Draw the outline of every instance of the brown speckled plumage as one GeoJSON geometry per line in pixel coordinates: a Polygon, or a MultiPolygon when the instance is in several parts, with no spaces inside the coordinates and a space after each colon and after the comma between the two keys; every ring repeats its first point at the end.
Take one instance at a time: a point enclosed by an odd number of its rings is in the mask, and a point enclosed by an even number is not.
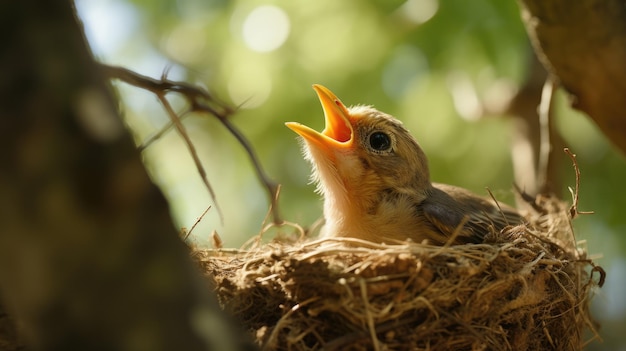
{"type": "Polygon", "coordinates": [[[323,106],[326,120],[326,128],[320,133],[300,124],[291,122],[288,126],[304,138],[305,154],[313,166],[313,176],[324,199],[324,215],[326,222],[322,235],[327,236],[353,237],[376,242],[394,242],[410,239],[417,242],[425,241],[434,244],[443,244],[455,238],[450,242],[456,244],[481,242],[487,233],[502,230],[505,226],[519,224],[524,220],[514,208],[501,204],[497,207],[493,200],[478,196],[465,189],[445,184],[433,184],[430,180],[427,157],[417,142],[400,121],[369,106],[359,106],[346,108],[334,94],[322,86],[314,85],[323,106]]]}

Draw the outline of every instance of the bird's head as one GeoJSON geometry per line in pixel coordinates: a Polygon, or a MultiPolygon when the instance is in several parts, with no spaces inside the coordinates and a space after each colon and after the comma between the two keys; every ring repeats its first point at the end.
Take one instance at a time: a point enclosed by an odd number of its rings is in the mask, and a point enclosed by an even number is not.
{"type": "Polygon", "coordinates": [[[325,129],[321,132],[295,122],[285,123],[288,127],[303,137],[306,157],[310,160],[314,167],[313,177],[326,202],[326,207],[331,206],[332,210],[345,211],[356,206],[368,212],[382,194],[393,192],[410,195],[417,201],[426,197],[430,184],[427,158],[417,142],[398,120],[369,106],[356,106],[348,108],[328,89],[320,85],[313,85],[323,107],[325,118],[325,129]]]}

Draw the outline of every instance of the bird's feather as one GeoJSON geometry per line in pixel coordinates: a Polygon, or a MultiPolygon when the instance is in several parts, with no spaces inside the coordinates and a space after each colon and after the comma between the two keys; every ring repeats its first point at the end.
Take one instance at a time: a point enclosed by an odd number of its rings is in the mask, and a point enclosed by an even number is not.
{"type": "Polygon", "coordinates": [[[288,123],[290,127],[304,138],[307,157],[314,167],[314,179],[324,199],[324,214],[326,221],[324,236],[353,237],[376,242],[396,242],[408,239],[435,244],[457,244],[482,242],[485,235],[500,231],[508,225],[519,225],[523,220],[516,210],[505,205],[498,206],[493,200],[476,195],[467,190],[449,185],[431,183],[427,157],[419,144],[399,120],[370,106],[359,106],[348,108],[331,92],[326,87],[314,86],[323,107],[326,125],[323,131],[319,132],[297,123],[288,123]]]}
{"type": "Polygon", "coordinates": [[[516,225],[522,222],[522,217],[513,209],[503,204],[496,205],[492,200],[480,197],[465,189],[445,184],[438,184],[434,183],[429,195],[420,205],[424,215],[446,238],[456,235],[454,243],[477,243],[482,241],[485,235],[494,232],[498,232],[509,225],[516,225]]]}

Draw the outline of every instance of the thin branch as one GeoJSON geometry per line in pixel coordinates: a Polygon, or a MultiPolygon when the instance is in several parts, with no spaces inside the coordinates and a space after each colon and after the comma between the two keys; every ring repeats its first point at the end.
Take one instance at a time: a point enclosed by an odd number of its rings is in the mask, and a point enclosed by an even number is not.
{"type": "MultiPolygon", "coordinates": [[[[156,133],[148,137],[147,138],[142,144],[137,147],[140,152],[142,152],[168,132],[174,127],[174,124],[171,120],[168,124],[163,127],[156,133]]],[[[190,114],[183,113],[185,114],[179,115],[178,119],[181,121],[190,114]]]]}
{"type": "MultiPolygon", "coordinates": [[[[141,147],[146,147],[158,137],[174,126],[181,135],[192,153],[193,158],[207,188],[215,202],[215,197],[206,177],[204,170],[186,133],[183,126],[180,122],[181,117],[177,116],[165,98],[166,94],[170,92],[178,93],[184,96],[190,104],[190,111],[207,113],[216,117],[238,141],[244,149],[252,163],[258,178],[269,195],[274,223],[279,224],[283,223],[279,213],[278,203],[279,185],[269,177],[262,166],[260,161],[249,141],[231,122],[228,117],[234,113],[233,109],[221,102],[204,89],[200,87],[183,82],[167,80],[164,75],[160,80],[139,74],[125,68],[100,64],[103,74],[112,79],[117,79],[129,84],[154,93],[164,105],[172,121],[165,128],[141,147]]],[[[221,219],[221,212],[218,210],[221,219]]]]}
{"type": "Polygon", "coordinates": [[[536,198],[527,193],[523,190],[515,183],[513,183],[514,188],[523,201],[529,205],[538,213],[542,214],[546,214],[547,213],[545,209],[537,203],[536,198]]]}
{"type": "Polygon", "coordinates": [[[579,195],[580,179],[580,170],[576,159],[576,155],[571,152],[568,147],[563,150],[570,158],[572,160],[575,173],[575,189],[568,187],[569,190],[572,196],[573,202],[570,208],[569,212],[572,219],[576,218],[580,214],[593,214],[593,211],[587,211],[583,212],[578,210],[579,195]]]}
{"type": "Polygon", "coordinates": [[[211,206],[208,206],[203,212],[196,220],[190,229],[190,230],[185,233],[183,240],[186,241],[196,227],[202,220],[206,214],[211,208],[211,206]]]}
{"type": "MultiPolygon", "coordinates": [[[[270,198],[270,203],[274,224],[278,225],[283,223],[283,221],[279,215],[278,206],[279,184],[273,181],[267,174],[261,165],[260,161],[257,156],[248,140],[245,137],[232,123],[228,118],[219,118],[218,119],[240,143],[246,150],[256,172],[258,178],[264,186],[267,191],[270,198]]],[[[195,105],[196,111],[203,110],[204,105],[195,105]]]]}
{"type": "Polygon", "coordinates": [[[103,75],[113,79],[117,79],[134,86],[150,91],[156,95],[169,92],[174,92],[179,93],[187,98],[192,103],[198,100],[203,100],[213,102],[217,105],[217,109],[212,109],[217,117],[225,118],[234,113],[233,109],[220,101],[203,88],[185,82],[173,81],[166,79],[156,79],[143,75],[122,67],[112,66],[100,64],[103,75]]]}
{"type": "Polygon", "coordinates": [[[223,214],[217,202],[215,193],[208,180],[207,174],[200,160],[196,150],[186,130],[183,126],[178,116],[165,96],[165,92],[158,92],[156,95],[168,114],[177,131],[184,141],[192,157],[200,176],[212,199],[214,200],[216,209],[219,215],[221,221],[223,224],[223,214]]]}
{"type": "Polygon", "coordinates": [[[492,192],[487,186],[486,189],[489,194],[491,198],[494,202],[500,214],[504,220],[508,227],[510,224],[507,219],[499,203],[496,198],[492,192]]]}

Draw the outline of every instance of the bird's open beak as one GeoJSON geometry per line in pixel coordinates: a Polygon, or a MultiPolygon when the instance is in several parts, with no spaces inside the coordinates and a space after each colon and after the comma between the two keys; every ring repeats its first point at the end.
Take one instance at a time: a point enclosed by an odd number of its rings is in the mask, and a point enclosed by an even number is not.
{"type": "Polygon", "coordinates": [[[323,86],[315,84],[312,88],[315,90],[322,105],[325,117],[325,128],[321,133],[316,131],[311,128],[296,122],[287,122],[286,126],[293,130],[308,141],[311,142],[325,150],[332,149],[344,149],[352,146],[353,136],[353,129],[349,119],[349,114],[348,110],[345,106],[330,90],[323,86]]]}

